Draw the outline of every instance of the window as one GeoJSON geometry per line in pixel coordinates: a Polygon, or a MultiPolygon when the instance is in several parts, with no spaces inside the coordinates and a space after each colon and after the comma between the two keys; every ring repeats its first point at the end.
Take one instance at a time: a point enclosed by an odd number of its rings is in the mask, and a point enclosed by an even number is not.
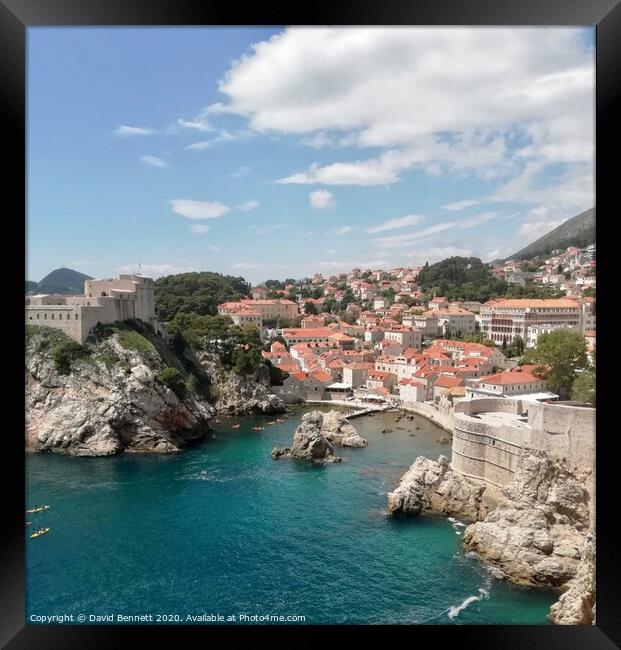
{"type": "Polygon", "coordinates": [[[51,319],[54,319],[55,315],[54,317],[54,313],[51,314],[51,319]]]}
{"type": "Polygon", "coordinates": [[[44,313],[44,319],[47,319],[47,313],[44,313]]]}
{"type": "Polygon", "coordinates": [[[63,313],[59,314],[59,320],[62,320],[62,314],[63,313]]]}
{"type": "Polygon", "coordinates": [[[41,314],[37,313],[37,319],[40,319],[40,315],[41,314]]]}

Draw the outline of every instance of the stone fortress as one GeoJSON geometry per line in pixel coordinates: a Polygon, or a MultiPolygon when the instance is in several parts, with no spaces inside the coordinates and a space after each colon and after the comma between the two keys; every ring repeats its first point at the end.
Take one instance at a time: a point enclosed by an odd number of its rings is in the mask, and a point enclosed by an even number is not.
{"type": "Polygon", "coordinates": [[[81,344],[85,342],[90,331],[98,322],[103,324],[130,319],[138,319],[152,326],[156,332],[161,333],[161,328],[155,316],[153,279],[139,274],[120,274],[117,279],[86,280],[84,284],[84,295],[42,294],[26,296],[26,324],[52,327],[63,331],[70,337],[81,344]]]}
{"type": "Polygon", "coordinates": [[[452,456],[451,466],[453,470],[469,478],[484,482],[487,486],[486,495],[492,496],[513,479],[522,450],[526,448],[544,451],[550,459],[563,462],[570,470],[588,474],[585,486],[593,500],[595,491],[595,453],[596,409],[573,402],[549,404],[545,403],[502,398],[480,398],[457,401],[454,406],[452,456]]]}

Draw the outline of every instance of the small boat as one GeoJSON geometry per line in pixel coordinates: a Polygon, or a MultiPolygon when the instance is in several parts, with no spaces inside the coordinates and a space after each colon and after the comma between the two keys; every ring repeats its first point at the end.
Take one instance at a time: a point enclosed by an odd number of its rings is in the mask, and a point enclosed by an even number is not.
{"type": "Polygon", "coordinates": [[[261,431],[265,428],[263,427],[262,427],[256,426],[258,427],[252,427],[251,430],[256,431],[261,431]]]}
{"type": "Polygon", "coordinates": [[[45,534],[49,532],[51,528],[44,528],[36,531],[32,534],[29,536],[32,538],[36,538],[45,534]]]}
{"type": "Polygon", "coordinates": [[[27,510],[26,512],[29,513],[35,513],[40,512],[49,508],[51,506],[47,505],[43,505],[43,506],[36,507],[32,509],[27,510]]]}
{"type": "Polygon", "coordinates": [[[241,425],[239,424],[235,424],[234,426],[233,424],[231,428],[236,429],[240,428],[241,425]]]}
{"type": "Polygon", "coordinates": [[[26,527],[30,525],[31,525],[32,522],[28,521],[26,521],[25,524],[26,527]]]}

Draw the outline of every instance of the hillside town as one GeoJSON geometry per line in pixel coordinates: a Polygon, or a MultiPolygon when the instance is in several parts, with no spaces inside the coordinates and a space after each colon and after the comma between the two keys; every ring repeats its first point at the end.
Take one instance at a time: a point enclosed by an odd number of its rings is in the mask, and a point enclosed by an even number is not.
{"type": "Polygon", "coordinates": [[[512,260],[490,266],[491,274],[509,283],[552,288],[562,296],[553,298],[509,298],[501,296],[484,301],[452,301],[443,296],[425,294],[416,282],[422,268],[362,269],[327,277],[320,273],[303,281],[282,283],[271,281],[253,288],[247,299],[219,304],[217,313],[230,317],[237,326],[257,326],[269,348],[261,355],[284,373],[283,387],[276,387],[282,395],[307,400],[369,401],[389,404],[428,402],[441,409],[450,409],[454,399],[488,396],[515,397],[526,400],[551,401],[560,397],[549,390],[533,364],[518,365],[516,359],[525,349],[534,348],[542,335],[564,328],[583,335],[590,355],[595,355],[595,244],[582,250],[572,246],[563,251],[557,249],[537,266],[531,261],[512,260]],[[344,312],[337,308],[346,301],[344,312]]]}

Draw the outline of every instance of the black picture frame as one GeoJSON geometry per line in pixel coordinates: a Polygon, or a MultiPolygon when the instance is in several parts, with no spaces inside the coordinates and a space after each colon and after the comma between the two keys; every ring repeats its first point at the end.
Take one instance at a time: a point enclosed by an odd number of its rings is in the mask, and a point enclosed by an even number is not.
{"type": "MultiPolygon", "coordinates": [[[[618,0],[412,0],[385,0],[380,3],[342,2],[329,7],[315,3],[286,8],[251,4],[244,7],[196,1],[161,0],[0,0],[0,89],[4,119],[6,178],[5,190],[12,199],[13,211],[4,215],[20,224],[19,215],[26,214],[25,171],[26,29],[33,26],[212,25],[374,25],[378,24],[437,25],[596,26],[596,188],[598,219],[597,236],[600,302],[598,335],[607,353],[598,357],[597,458],[597,620],[596,626],[452,626],[403,628],[399,626],[351,627],[340,631],[349,640],[363,634],[366,641],[383,640],[398,630],[409,643],[430,642],[494,648],[615,648],[621,643],[621,577],[615,528],[617,518],[616,451],[613,356],[613,329],[615,240],[613,230],[620,213],[612,205],[620,136],[621,7],[618,0]]],[[[15,413],[17,425],[5,428],[3,457],[8,467],[18,467],[16,476],[5,489],[4,522],[10,524],[2,546],[0,581],[0,643],[7,648],[102,648],[150,642],[192,643],[243,634],[251,643],[268,633],[276,633],[292,643],[306,645],[340,632],[329,626],[254,627],[128,626],[55,626],[25,625],[23,460],[24,446],[19,430],[23,423],[23,390],[15,372],[15,398],[4,403],[15,413]]],[[[15,280],[15,308],[24,304],[21,285],[15,280]]],[[[24,361],[18,345],[4,344],[15,349],[17,365],[24,361]]],[[[5,341],[19,338],[12,329],[5,341]]],[[[22,249],[14,245],[19,260],[22,249]]],[[[25,234],[18,227],[18,238],[25,234]]]]}

